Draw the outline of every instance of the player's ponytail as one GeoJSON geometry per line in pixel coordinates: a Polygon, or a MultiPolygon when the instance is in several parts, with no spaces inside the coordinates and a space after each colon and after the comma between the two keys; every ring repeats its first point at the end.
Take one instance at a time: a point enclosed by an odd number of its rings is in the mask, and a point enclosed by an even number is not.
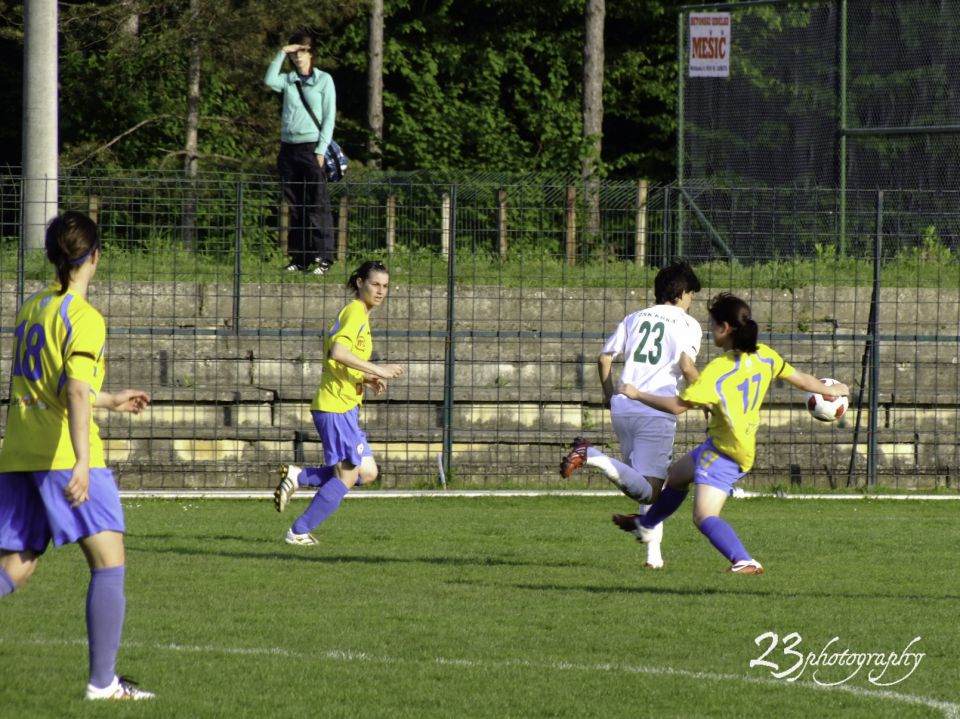
{"type": "Polygon", "coordinates": [[[369,260],[365,262],[352,273],[346,283],[346,287],[352,289],[357,296],[359,296],[359,289],[358,280],[361,279],[367,281],[372,272],[381,272],[389,274],[389,272],[384,264],[377,260],[369,260]]]}
{"type": "Polygon", "coordinates": [[[56,268],[57,278],[60,284],[60,294],[64,294],[68,287],[72,271],[83,263],[96,251],[100,248],[100,238],[96,224],[84,214],[73,211],[67,211],[61,216],[54,218],[47,227],[45,238],[45,252],[48,259],[56,268]]]}
{"type": "Polygon", "coordinates": [[[751,310],[748,304],[744,301],[730,293],[721,293],[714,297],[709,306],[708,310],[715,323],[720,324],[726,323],[733,329],[733,348],[740,351],[751,353],[757,351],[758,331],[758,325],[752,318],[751,310]]]}

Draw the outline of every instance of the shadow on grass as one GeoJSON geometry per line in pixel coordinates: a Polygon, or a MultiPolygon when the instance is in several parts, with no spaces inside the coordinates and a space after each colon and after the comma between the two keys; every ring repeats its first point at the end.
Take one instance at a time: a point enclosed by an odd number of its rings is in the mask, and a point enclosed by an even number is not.
{"type": "MultiPolygon", "coordinates": [[[[756,584],[752,589],[748,584],[759,580],[746,577],[730,576],[723,579],[734,583],[727,587],[699,587],[686,589],[669,587],[645,586],[613,586],[542,584],[521,584],[505,585],[516,589],[543,592],[584,592],[598,594],[626,594],[690,596],[713,595],[738,595],[754,597],[775,597],[779,599],[840,599],[865,600],[948,601],[953,602],[960,600],[960,595],[932,595],[877,593],[864,593],[816,591],[806,591],[766,589],[756,584]]],[[[489,584],[474,581],[475,584],[489,584]]]]}
{"type": "MultiPolygon", "coordinates": [[[[488,556],[476,557],[455,557],[449,556],[427,557],[402,557],[368,556],[336,554],[328,555],[317,554],[318,551],[329,551],[330,547],[291,547],[269,552],[233,551],[222,548],[201,550],[188,547],[162,547],[148,546],[137,541],[141,539],[184,540],[183,535],[138,535],[126,539],[127,552],[139,552],[148,554],[194,556],[216,556],[228,559],[277,561],[284,562],[302,562],[326,564],[425,564],[443,566],[516,567],[548,568],[583,567],[582,563],[564,562],[536,562],[506,559],[488,556]]],[[[264,542],[275,547],[283,542],[279,539],[253,539],[245,537],[222,535],[210,535],[196,538],[211,542],[225,541],[264,542]]]]}

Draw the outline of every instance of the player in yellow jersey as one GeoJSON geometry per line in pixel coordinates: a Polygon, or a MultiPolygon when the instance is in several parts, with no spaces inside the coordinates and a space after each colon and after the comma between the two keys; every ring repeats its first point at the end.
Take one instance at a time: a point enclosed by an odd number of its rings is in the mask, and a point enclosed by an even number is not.
{"type": "Polygon", "coordinates": [[[106,328],[102,315],[86,301],[88,287],[100,262],[101,246],[96,224],[82,213],[67,212],[48,225],[45,242],[47,258],[56,266],[57,282],[26,299],[16,317],[10,404],[7,426],[0,457],[0,598],[24,586],[52,538],[55,546],[78,542],[91,570],[86,606],[89,653],[89,678],[86,699],[146,699],[154,696],[114,673],[125,613],[125,582],[124,521],[118,489],[111,471],[105,466],[103,446],[91,412],[94,407],[137,414],[151,402],[147,393],[130,389],[115,393],[102,392],[106,328]]]}
{"type": "Polygon", "coordinates": [[[365,434],[359,426],[359,407],[363,400],[365,386],[370,386],[378,395],[387,389],[387,381],[403,374],[401,365],[371,363],[372,345],[369,313],[385,301],[389,284],[389,275],[386,267],[378,261],[367,261],[352,273],[346,285],[354,291],[356,298],[342,309],[327,335],[321,381],[313,400],[311,412],[323,445],[325,466],[302,468],[286,464],[281,467],[281,480],[275,492],[275,509],[282,511],[297,488],[302,485],[319,487],[310,505],[286,533],[285,541],[290,544],[313,545],[319,542],[311,532],[335,511],[351,487],[362,482],[370,483],[377,478],[378,469],[365,434]]]}
{"type": "Polygon", "coordinates": [[[773,349],[757,342],[758,328],[747,303],[729,293],[720,293],[709,305],[710,327],[714,343],[726,352],[708,363],[696,380],[675,396],[667,397],[642,392],[629,383],[618,385],[618,392],[665,412],[680,414],[694,407],[709,407],[711,416],[707,441],[669,467],[666,484],[647,513],[638,519],[636,528],[640,541],[646,541],[654,528],[678,509],[686,497],[691,482],[695,485],[693,515],[694,523],[707,538],[731,563],[729,571],[746,574],[761,574],[764,567],[748,553],[734,530],[719,515],[735,483],[753,467],[755,454],[755,438],[760,419],[760,409],[773,379],[781,379],[804,391],[849,396],[849,389],[845,384],[826,385],[811,375],[796,370],[773,349]]]}

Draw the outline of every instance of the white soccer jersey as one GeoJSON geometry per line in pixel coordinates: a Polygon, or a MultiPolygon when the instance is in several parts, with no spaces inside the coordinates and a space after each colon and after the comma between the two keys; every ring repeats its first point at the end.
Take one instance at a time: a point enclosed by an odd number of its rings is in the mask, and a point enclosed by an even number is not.
{"type": "MultiPolygon", "coordinates": [[[[683,375],[679,364],[681,353],[686,353],[695,361],[701,345],[702,330],[698,322],[679,306],[661,304],[627,315],[604,345],[602,353],[624,358],[624,367],[619,381],[632,384],[642,391],[661,396],[675,396],[678,392],[678,382],[683,375]]],[[[676,419],[675,415],[661,412],[620,394],[614,394],[611,403],[611,413],[616,414],[651,415],[676,419]]]]}

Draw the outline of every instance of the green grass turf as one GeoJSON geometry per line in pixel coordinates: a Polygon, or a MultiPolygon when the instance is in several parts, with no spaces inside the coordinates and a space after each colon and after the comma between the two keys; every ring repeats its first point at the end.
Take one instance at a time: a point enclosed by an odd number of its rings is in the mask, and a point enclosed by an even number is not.
{"type": "MultiPolygon", "coordinates": [[[[48,551],[27,588],[0,601],[0,715],[12,717],[121,716],[182,717],[773,717],[942,717],[956,711],[960,696],[956,609],[960,594],[957,566],[957,507],[951,502],[735,500],[724,514],[768,571],[764,576],[729,576],[725,561],[690,524],[688,504],[666,527],[665,571],[643,571],[644,548],[608,522],[611,512],[631,510],[628,500],[609,497],[349,499],[322,529],[320,547],[288,547],[279,538],[307,501],[298,497],[281,517],[268,501],[124,501],[128,526],[127,621],[118,667],[159,695],[153,702],[111,707],[80,701],[86,677],[84,610],[87,569],[75,546],[48,551]],[[810,668],[795,682],[773,679],[768,668],[748,666],[762,652],[753,639],[766,631],[801,634],[797,651],[818,653],[834,635],[837,651],[898,652],[919,635],[913,649],[927,654],[911,677],[883,690],[866,680],[867,668],[838,688],[817,687],[810,668]]],[[[786,669],[793,661],[780,644],[766,657],[786,669]]],[[[817,677],[832,682],[850,672],[833,667],[817,677]]]]}

